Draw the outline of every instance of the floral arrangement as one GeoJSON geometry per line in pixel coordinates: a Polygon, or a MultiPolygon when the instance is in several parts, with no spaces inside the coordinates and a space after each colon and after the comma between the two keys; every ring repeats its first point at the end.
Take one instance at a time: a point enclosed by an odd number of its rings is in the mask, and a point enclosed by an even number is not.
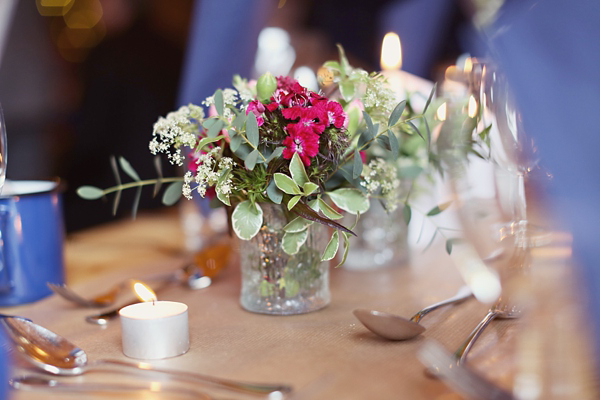
{"type": "Polygon", "coordinates": [[[381,198],[390,210],[403,203],[406,222],[411,219],[407,196],[402,200],[400,193],[401,164],[396,160],[415,156],[407,150],[416,139],[425,151],[426,159],[431,136],[424,114],[433,96],[432,92],[422,113],[417,116],[405,99],[396,104],[395,95],[388,87],[382,75],[351,67],[340,46],[340,61],[326,62],[319,76],[322,85],[330,94],[310,91],[289,77],[275,77],[268,73],[262,76],[254,83],[236,76],[233,81],[234,88],[220,89],[202,103],[215,111],[206,116],[203,107],[191,104],[160,118],[155,125],[149,147],[152,154],[166,154],[171,163],[188,168],[182,177],[141,180],[126,160],[120,158],[121,169],[135,181],[106,189],[86,186],[77,189],[81,197],[95,199],[116,191],[115,208],[118,204],[120,190],[154,184],[156,193],[163,183],[170,183],[163,196],[163,204],[173,204],[182,195],[190,199],[194,192],[201,196],[214,196],[224,205],[232,208],[231,223],[234,232],[240,239],[250,240],[258,233],[263,223],[263,213],[260,203],[282,204],[291,217],[284,229],[282,248],[288,255],[297,253],[306,239],[306,229],[315,222],[335,228],[320,260],[329,260],[335,257],[341,241],[345,242],[346,255],[352,229],[337,222],[345,212],[358,217],[369,210],[369,197],[381,198]],[[418,118],[424,126],[425,133],[414,123],[418,118]]]}

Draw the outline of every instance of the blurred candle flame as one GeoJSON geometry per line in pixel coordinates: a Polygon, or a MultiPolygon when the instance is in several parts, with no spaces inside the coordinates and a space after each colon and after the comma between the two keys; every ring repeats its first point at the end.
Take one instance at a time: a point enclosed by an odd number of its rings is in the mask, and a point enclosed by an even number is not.
{"type": "Polygon", "coordinates": [[[136,295],[140,300],[144,302],[155,301],[157,300],[157,297],[155,293],[147,286],[140,282],[136,282],[134,285],[134,290],[136,294],[136,295]]]}
{"type": "Polygon", "coordinates": [[[401,45],[400,40],[397,34],[393,32],[390,32],[385,35],[382,43],[381,58],[381,68],[384,70],[389,70],[400,69],[402,65],[402,56],[401,45]]]}
{"type": "Polygon", "coordinates": [[[468,107],[468,115],[470,118],[474,118],[477,116],[478,110],[478,105],[473,95],[472,94],[469,98],[468,107]]]}
{"type": "Polygon", "coordinates": [[[473,64],[472,59],[471,57],[467,57],[465,60],[463,71],[466,73],[470,73],[472,70],[473,64]]]}
{"type": "Polygon", "coordinates": [[[439,121],[445,121],[447,116],[447,106],[446,102],[443,102],[438,108],[436,112],[436,115],[439,121]]]}

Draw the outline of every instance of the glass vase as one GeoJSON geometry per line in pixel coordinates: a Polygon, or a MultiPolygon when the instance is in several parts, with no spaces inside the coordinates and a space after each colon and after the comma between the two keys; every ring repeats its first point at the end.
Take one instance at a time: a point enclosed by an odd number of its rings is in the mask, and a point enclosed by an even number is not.
{"type": "Polygon", "coordinates": [[[315,222],[308,228],[308,237],[297,253],[292,256],[284,252],[281,245],[284,233],[283,227],[297,216],[288,213],[284,206],[268,203],[260,203],[263,213],[263,223],[257,235],[249,241],[240,240],[240,261],[242,284],[240,301],[243,308],[252,312],[277,315],[291,315],[317,311],[330,303],[329,274],[329,263],[320,261],[321,255],[328,241],[327,228],[315,222]]]}
{"type": "MultiPolygon", "coordinates": [[[[397,207],[393,212],[389,212],[384,208],[379,200],[371,199],[371,204],[368,212],[361,216],[356,226],[353,230],[357,236],[350,238],[350,247],[344,267],[351,270],[368,270],[401,265],[407,261],[409,253],[408,240],[408,228],[404,220],[402,206],[397,207]]],[[[349,216],[344,222],[346,226],[352,226],[355,216],[349,216]]]]}

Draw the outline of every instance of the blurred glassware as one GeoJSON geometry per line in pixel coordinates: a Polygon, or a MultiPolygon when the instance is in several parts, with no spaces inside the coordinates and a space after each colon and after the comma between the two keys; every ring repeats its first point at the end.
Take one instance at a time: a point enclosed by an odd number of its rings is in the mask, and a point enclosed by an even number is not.
{"type": "Polygon", "coordinates": [[[1,194],[3,189],[6,176],[7,158],[7,147],[6,126],[3,111],[0,103],[0,192],[1,194]]]}

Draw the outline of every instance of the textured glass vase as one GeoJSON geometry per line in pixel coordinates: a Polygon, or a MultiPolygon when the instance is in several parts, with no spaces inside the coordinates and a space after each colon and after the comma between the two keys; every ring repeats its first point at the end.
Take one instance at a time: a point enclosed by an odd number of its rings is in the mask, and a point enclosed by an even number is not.
{"type": "Polygon", "coordinates": [[[296,215],[288,215],[282,206],[269,203],[260,203],[263,213],[263,224],[257,235],[249,241],[240,240],[240,264],[242,277],[241,304],[244,309],[258,313],[280,315],[288,315],[305,313],[321,309],[330,303],[329,274],[329,263],[320,261],[321,255],[328,241],[327,228],[315,222],[308,229],[308,237],[297,253],[293,255],[285,254],[281,245],[284,233],[283,228],[287,223],[294,219],[296,215]]]}
{"type": "MultiPolygon", "coordinates": [[[[392,212],[386,212],[379,200],[372,199],[369,211],[361,216],[356,226],[353,230],[357,236],[350,239],[350,247],[344,267],[353,270],[369,270],[386,267],[401,265],[407,261],[409,253],[408,242],[408,229],[403,217],[402,205],[392,212]]],[[[344,221],[350,227],[353,223],[353,216],[344,221]]]]}

